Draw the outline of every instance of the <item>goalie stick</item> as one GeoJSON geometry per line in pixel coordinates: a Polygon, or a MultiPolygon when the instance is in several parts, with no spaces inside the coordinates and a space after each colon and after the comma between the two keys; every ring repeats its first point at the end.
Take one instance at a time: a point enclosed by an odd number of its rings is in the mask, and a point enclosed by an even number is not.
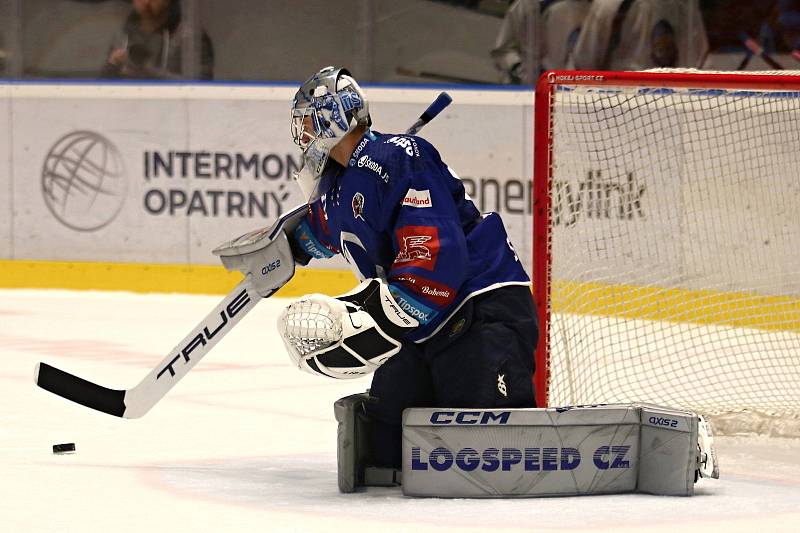
{"type": "MultiPolygon", "coordinates": [[[[210,351],[213,346],[233,328],[255,305],[261,297],[254,286],[251,273],[247,275],[137,386],[127,390],[110,389],[93,383],[42,362],[36,364],[34,376],[38,386],[55,394],[90,408],[112,415],[125,418],[140,418],[156,403],[210,351]]],[[[304,203],[282,215],[271,228],[269,238],[273,239],[283,228],[284,224],[308,208],[304,203]]],[[[274,289],[262,297],[270,297],[278,289],[274,289]]]]}
{"type": "Polygon", "coordinates": [[[406,134],[410,135],[414,135],[434,118],[453,101],[449,94],[445,92],[441,92],[437,97],[420,116],[418,120],[409,128],[406,130],[406,134]]]}
{"type": "MultiPolygon", "coordinates": [[[[34,379],[36,384],[47,391],[92,409],[123,418],[138,418],[144,415],[217,344],[255,305],[262,296],[256,292],[252,279],[252,274],[247,274],[243,280],[138,384],[132,388],[123,390],[106,388],[42,362],[35,364],[34,379]]],[[[428,107],[405,133],[414,135],[451,103],[452,98],[443,91],[428,107]]],[[[307,203],[294,208],[281,216],[272,227],[270,238],[274,238],[287,222],[307,208],[307,203]]],[[[263,296],[270,297],[277,289],[263,296]]]]}

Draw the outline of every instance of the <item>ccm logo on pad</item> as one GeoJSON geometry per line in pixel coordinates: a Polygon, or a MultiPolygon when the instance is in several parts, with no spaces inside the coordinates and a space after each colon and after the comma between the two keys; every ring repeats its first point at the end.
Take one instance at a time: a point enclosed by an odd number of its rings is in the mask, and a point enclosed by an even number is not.
{"type": "Polygon", "coordinates": [[[401,205],[418,208],[425,208],[432,207],[432,202],[429,190],[419,190],[409,189],[401,204],[401,205]]]}
{"type": "Polygon", "coordinates": [[[451,424],[466,425],[502,425],[507,424],[511,413],[508,411],[497,412],[487,411],[462,411],[458,412],[448,411],[439,411],[431,413],[430,422],[437,425],[447,425],[451,424]]]}

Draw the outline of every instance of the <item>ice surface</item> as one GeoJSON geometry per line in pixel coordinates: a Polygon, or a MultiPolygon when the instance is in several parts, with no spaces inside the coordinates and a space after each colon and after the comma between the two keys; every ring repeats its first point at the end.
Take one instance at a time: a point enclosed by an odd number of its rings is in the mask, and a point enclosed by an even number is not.
{"type": "Polygon", "coordinates": [[[722,480],[701,480],[692,499],[633,495],[504,500],[453,500],[404,498],[398,489],[371,489],[364,493],[344,495],[337,491],[333,400],[369,387],[369,379],[341,382],[305,375],[291,366],[274,329],[275,319],[287,300],[263,300],[199,365],[141,420],[125,420],[92,411],[45,392],[33,384],[33,367],[40,360],[109,387],[128,388],[139,382],[218,301],[219,297],[54,291],[1,290],[0,299],[0,531],[376,531],[614,531],[754,531],[800,531],[800,440],[717,437],[722,480]],[[76,442],[76,454],[52,455],[53,443],[76,442]]]}

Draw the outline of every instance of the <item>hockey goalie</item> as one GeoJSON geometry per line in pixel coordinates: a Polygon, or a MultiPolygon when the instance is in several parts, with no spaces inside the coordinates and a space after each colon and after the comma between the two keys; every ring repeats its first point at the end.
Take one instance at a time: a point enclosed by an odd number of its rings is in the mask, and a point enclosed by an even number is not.
{"type": "Polygon", "coordinates": [[[334,298],[312,294],[287,308],[279,327],[292,358],[301,369],[335,378],[357,377],[374,372],[369,400],[363,408],[372,423],[369,437],[372,460],[377,466],[401,467],[401,417],[405,408],[434,406],[500,408],[533,406],[533,351],[537,341],[537,322],[528,277],[511,247],[500,217],[496,213],[482,216],[464,192],[463,185],[430,143],[417,136],[384,134],[371,129],[367,100],[355,80],[345,70],[330,68],[318,72],[301,87],[294,98],[292,114],[293,139],[303,149],[304,165],[296,181],[311,205],[308,215],[300,221],[291,236],[300,262],[343,254],[362,283],[350,293],[334,298]]]}
{"type": "MultiPolygon", "coordinates": [[[[425,496],[477,496],[580,494],[642,490],[667,494],[690,494],[697,474],[717,475],[706,424],[694,414],[650,406],[607,406],[535,410],[532,382],[538,327],[529,278],[517,257],[498,213],[481,214],[465,192],[463,184],[426,139],[410,134],[385,134],[373,129],[366,96],[346,69],[326,67],[302,84],[293,99],[291,125],[294,142],[302,149],[303,166],[295,178],[307,202],[266,239],[271,255],[252,252],[264,246],[265,235],[249,235],[217,250],[226,266],[267,279],[277,265],[298,264],[342,254],[361,282],[354,290],[336,297],[310,293],[289,305],[280,316],[278,327],[291,360],[301,370],[327,378],[346,379],[373,374],[369,392],[341,399],[334,405],[339,427],[339,488],[346,493],[372,484],[401,484],[406,494],[425,496]]],[[[285,283],[291,275],[270,282],[263,295],[285,283]]]]}

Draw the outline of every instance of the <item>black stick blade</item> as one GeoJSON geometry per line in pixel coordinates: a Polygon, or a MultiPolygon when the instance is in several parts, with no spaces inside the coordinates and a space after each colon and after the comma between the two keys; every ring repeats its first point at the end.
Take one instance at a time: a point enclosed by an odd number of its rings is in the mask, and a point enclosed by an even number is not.
{"type": "Polygon", "coordinates": [[[87,407],[118,417],[123,417],[125,409],[124,399],[126,391],[106,388],[95,384],[44,363],[38,363],[35,372],[35,381],[38,386],[52,393],[87,407]]]}

